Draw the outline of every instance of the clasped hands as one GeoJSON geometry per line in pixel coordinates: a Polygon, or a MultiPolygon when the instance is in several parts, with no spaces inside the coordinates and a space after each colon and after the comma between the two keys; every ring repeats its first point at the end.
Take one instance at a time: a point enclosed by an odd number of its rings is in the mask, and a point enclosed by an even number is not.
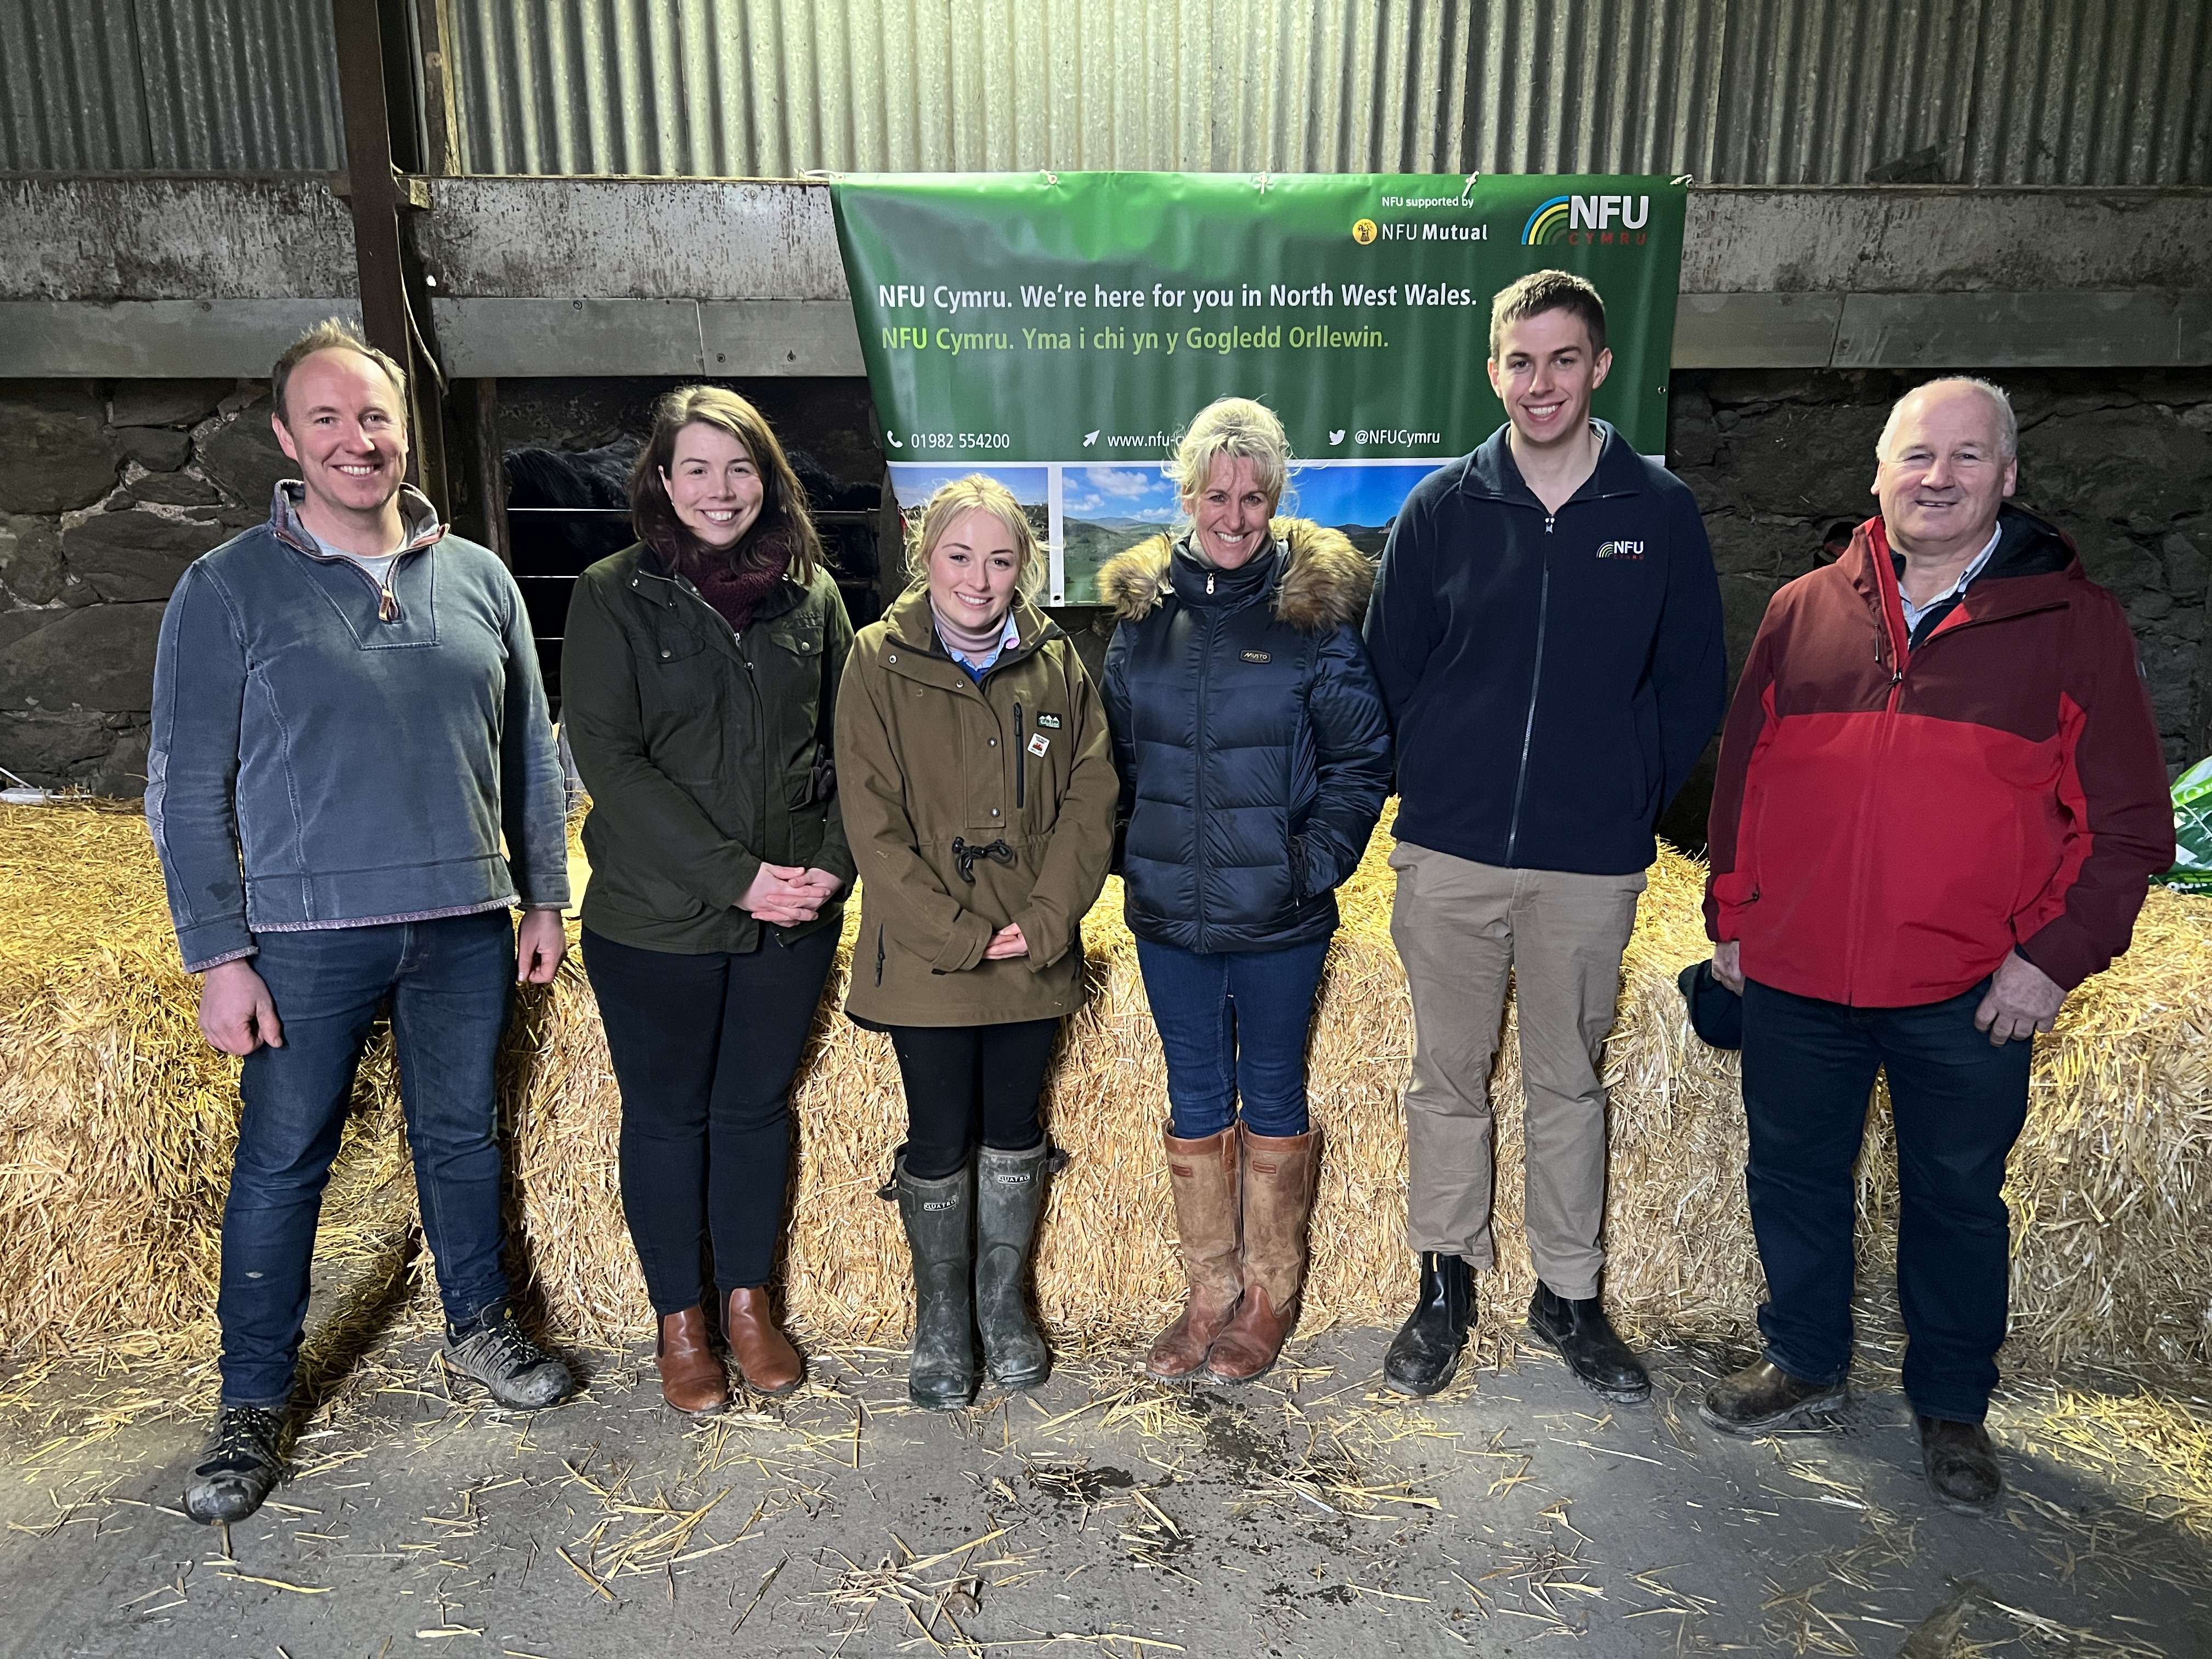
{"type": "Polygon", "coordinates": [[[842,879],[820,868],[779,866],[763,861],[736,907],[764,923],[788,927],[814,921],[823,906],[843,886],[842,879]]]}

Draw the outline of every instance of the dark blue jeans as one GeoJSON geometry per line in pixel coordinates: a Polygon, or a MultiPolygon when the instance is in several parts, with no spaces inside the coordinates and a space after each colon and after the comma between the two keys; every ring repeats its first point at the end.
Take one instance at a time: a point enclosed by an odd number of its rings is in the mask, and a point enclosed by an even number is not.
{"type": "Polygon", "coordinates": [[[1212,1138],[1237,1121],[1239,1103],[1249,1132],[1269,1138],[1297,1136],[1308,1131],[1305,1052],[1315,1001],[1329,940],[1267,951],[1195,952],[1140,939],[1136,945],[1148,1000],[1161,1038],[1167,1066],[1171,1134],[1184,1139],[1212,1138]]]}
{"type": "Polygon", "coordinates": [[[1898,1146],[1900,1196],[1897,1278],[1909,1346],[1903,1370],[1904,1389],[1917,1413],[1951,1421],[1981,1422],[1999,1374],[1994,1359],[2008,1328],[2008,1214],[2001,1194],[2008,1155],[2025,1121],[2033,1044],[2019,1040],[1995,1048],[1972,1022],[1989,981],[1955,998],[1913,1008],[1864,1009],[1802,997],[1747,981],[1743,1013],[1742,1078],[1750,1143],[1747,1182],[1751,1215],[1770,1292],[1759,1316],[1770,1362],[1808,1382],[1840,1382],[1853,1352],[1854,1174],[1877,1071],[1887,1070],[1898,1146]]]}
{"type": "Polygon", "coordinates": [[[495,1141],[495,1059],[512,1000],[516,957],[514,921],[505,908],[431,921],[258,935],[255,965],[274,1000],[284,1046],[258,1048],[243,1062],[240,1134],[223,1222],[218,1318],[222,1337],[222,1400],[226,1406],[281,1405],[291,1389],[308,1303],[310,1265],[323,1191],[340,1140],[359,1059],[380,1005],[389,994],[398,1072],[423,1226],[447,1318],[462,1322],[504,1297],[500,1151],[495,1141]]]}

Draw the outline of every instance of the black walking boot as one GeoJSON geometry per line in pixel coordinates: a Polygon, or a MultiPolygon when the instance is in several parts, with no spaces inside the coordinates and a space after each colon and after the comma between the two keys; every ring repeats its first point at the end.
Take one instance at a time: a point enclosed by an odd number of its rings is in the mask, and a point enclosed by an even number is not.
{"type": "Polygon", "coordinates": [[[976,1389],[973,1295],[975,1174],[972,1164],[940,1180],[920,1180],[910,1175],[901,1156],[895,1177],[896,1193],[912,1257],[916,1296],[914,1344],[909,1374],[909,1399],[924,1409],[950,1411],[965,1407],[976,1389]]]}
{"type": "Polygon", "coordinates": [[[1417,1396],[1432,1395],[1449,1383],[1467,1341],[1474,1314],[1472,1271],[1468,1263],[1459,1255],[1422,1253],[1421,1278],[1418,1304],[1391,1343],[1386,1357],[1384,1370],[1387,1382],[1401,1392],[1417,1396]]]}
{"type": "Polygon", "coordinates": [[[258,1510],[285,1473],[281,1450],[285,1416],[283,1409],[253,1407],[225,1407],[221,1409],[202,1460],[194,1467],[184,1498],[184,1510],[192,1519],[211,1524],[240,1522],[258,1510]]]}
{"type": "Polygon", "coordinates": [[[975,1313],[988,1375],[1000,1387],[1022,1389],[1043,1381],[1049,1369],[1050,1354],[1024,1304],[1022,1279],[1030,1257],[1048,1173],[1055,1156],[1048,1140],[1034,1148],[1013,1152],[983,1146],[978,1152],[975,1268],[975,1313]]]}
{"type": "Polygon", "coordinates": [[[1645,1368],[1613,1329],[1598,1297],[1577,1300],[1560,1297],[1540,1279],[1533,1294],[1527,1321],[1530,1333],[1559,1352],[1572,1372],[1589,1387],[1609,1401],[1634,1404],[1647,1400],[1651,1389],[1645,1368]]]}

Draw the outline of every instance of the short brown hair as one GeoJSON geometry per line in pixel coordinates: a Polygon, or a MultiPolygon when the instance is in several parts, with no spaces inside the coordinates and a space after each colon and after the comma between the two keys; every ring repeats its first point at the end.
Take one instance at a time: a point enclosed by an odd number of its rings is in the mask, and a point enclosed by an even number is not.
{"type": "Polygon", "coordinates": [[[1511,324],[1553,310],[1567,310],[1583,321],[1588,332],[1593,357],[1607,349],[1607,328],[1604,304],[1596,289],[1584,278],[1561,270],[1543,270],[1526,275],[1497,293],[1492,302],[1489,341],[1490,356],[1496,359],[1504,329],[1511,324]]]}
{"type": "Polygon", "coordinates": [[[288,382],[293,371],[308,356],[329,349],[349,350],[374,361],[389,378],[398,394],[399,413],[403,425],[407,422],[407,373],[391,356],[368,343],[356,326],[344,318],[333,316],[310,327],[289,345],[276,362],[271,374],[273,399],[276,416],[289,423],[286,399],[288,382]]]}
{"type": "Polygon", "coordinates": [[[1034,601],[1048,574],[1034,530],[1016,496],[1002,482],[976,472],[942,483],[930,495],[922,511],[909,556],[909,589],[927,585],[928,559],[954,520],[970,510],[981,510],[999,520],[1013,538],[1018,560],[1016,586],[1018,596],[1034,601]]]}
{"type": "Polygon", "coordinates": [[[684,428],[695,422],[721,431],[742,445],[761,477],[763,492],[760,514],[745,540],[757,546],[761,537],[774,536],[789,550],[789,574],[802,586],[810,586],[823,557],[818,535],[811,521],[805,491],[768,422],[747,399],[726,388],[702,384],[672,389],[656,403],[653,434],[633,465],[629,488],[634,530],[648,546],[672,540],[678,547],[690,545],[694,538],[676,514],[662,477],[673,463],[676,438],[684,428]]]}

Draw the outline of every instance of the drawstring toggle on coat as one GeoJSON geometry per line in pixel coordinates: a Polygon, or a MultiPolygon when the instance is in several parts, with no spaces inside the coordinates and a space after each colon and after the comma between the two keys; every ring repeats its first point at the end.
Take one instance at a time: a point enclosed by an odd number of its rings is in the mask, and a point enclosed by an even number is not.
{"type": "Polygon", "coordinates": [[[972,845],[957,836],[951,843],[959,877],[971,886],[975,882],[971,868],[978,858],[987,858],[1002,866],[1011,867],[1016,862],[1013,850],[1000,838],[985,845],[972,845]]]}

